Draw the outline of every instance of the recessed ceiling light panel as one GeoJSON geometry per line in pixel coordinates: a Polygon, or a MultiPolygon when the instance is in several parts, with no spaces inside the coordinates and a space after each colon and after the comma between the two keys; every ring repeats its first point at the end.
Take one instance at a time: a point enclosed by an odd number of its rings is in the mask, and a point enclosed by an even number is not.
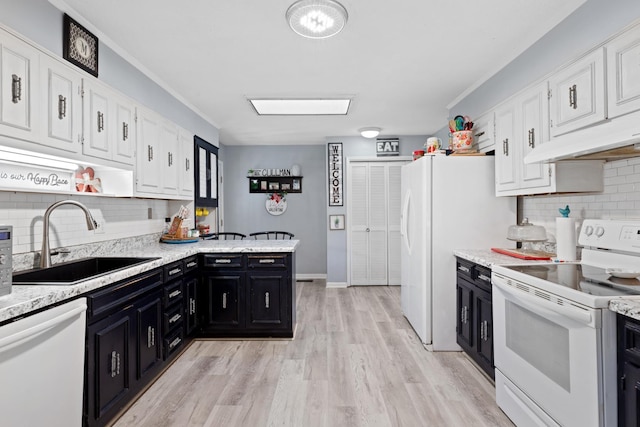
{"type": "Polygon", "coordinates": [[[347,115],[351,99],[249,99],[256,112],[260,115],[347,115]]]}
{"type": "Polygon", "coordinates": [[[325,38],[330,37],[340,32],[344,27],[348,18],[348,14],[345,8],[339,2],[332,0],[299,0],[289,7],[286,13],[287,22],[294,32],[304,37],[311,38],[325,38]]]}

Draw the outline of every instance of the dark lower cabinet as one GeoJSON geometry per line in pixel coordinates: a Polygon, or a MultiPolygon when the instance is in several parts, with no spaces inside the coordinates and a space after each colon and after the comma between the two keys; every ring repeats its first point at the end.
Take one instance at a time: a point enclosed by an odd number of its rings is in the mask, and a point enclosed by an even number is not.
{"type": "Polygon", "coordinates": [[[492,295],[491,294],[491,272],[489,268],[474,263],[464,259],[457,258],[457,280],[456,284],[457,294],[457,317],[456,324],[457,342],[468,355],[476,362],[478,366],[492,378],[495,378],[493,351],[492,295]]]}
{"type": "Polygon", "coordinates": [[[295,287],[294,256],[290,253],[270,254],[202,254],[199,299],[201,309],[199,335],[209,337],[292,337],[295,324],[295,287]]]}
{"type": "Polygon", "coordinates": [[[161,334],[162,301],[158,292],[148,298],[135,310],[136,316],[136,325],[137,365],[137,372],[136,379],[144,379],[148,374],[153,373],[155,367],[162,363],[161,334]]]}
{"type": "Polygon", "coordinates": [[[617,352],[618,380],[618,426],[622,427],[627,426],[640,426],[640,414],[639,410],[640,402],[640,321],[617,313],[617,339],[618,347],[617,352]]]}
{"type": "Polygon", "coordinates": [[[199,325],[198,314],[199,313],[198,306],[198,280],[196,275],[190,275],[185,280],[185,295],[186,293],[184,312],[185,310],[186,332],[186,336],[191,336],[196,330],[199,325]]]}

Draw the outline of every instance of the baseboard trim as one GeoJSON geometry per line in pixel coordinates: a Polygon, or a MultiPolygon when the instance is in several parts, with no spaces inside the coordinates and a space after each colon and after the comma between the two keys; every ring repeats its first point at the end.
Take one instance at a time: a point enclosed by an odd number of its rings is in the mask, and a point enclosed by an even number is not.
{"type": "Polygon", "coordinates": [[[347,288],[348,286],[349,285],[345,282],[327,282],[326,287],[329,288],[347,288]]]}
{"type": "Polygon", "coordinates": [[[322,280],[326,280],[326,274],[296,274],[296,281],[303,281],[322,280]]]}

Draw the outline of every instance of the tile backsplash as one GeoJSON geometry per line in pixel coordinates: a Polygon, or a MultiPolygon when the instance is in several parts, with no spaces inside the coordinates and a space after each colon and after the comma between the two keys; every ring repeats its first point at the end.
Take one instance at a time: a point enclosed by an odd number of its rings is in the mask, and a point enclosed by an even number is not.
{"type": "Polygon", "coordinates": [[[569,204],[571,211],[570,217],[576,218],[579,222],[584,219],[640,219],[640,157],[621,160],[604,163],[604,191],[596,193],[570,194],[557,194],[522,197],[522,215],[537,225],[543,225],[546,229],[551,242],[555,242],[555,218],[560,216],[558,209],[569,204]]]}
{"type": "Polygon", "coordinates": [[[13,226],[13,253],[17,254],[41,250],[43,217],[48,206],[57,201],[71,199],[79,202],[87,206],[96,220],[104,224],[104,232],[87,231],[84,213],[76,206],[62,206],[53,211],[50,218],[50,244],[51,248],[79,245],[161,232],[164,222],[164,218],[173,214],[173,203],[166,200],[80,196],[54,195],[35,193],[0,191],[0,224],[13,226]]]}

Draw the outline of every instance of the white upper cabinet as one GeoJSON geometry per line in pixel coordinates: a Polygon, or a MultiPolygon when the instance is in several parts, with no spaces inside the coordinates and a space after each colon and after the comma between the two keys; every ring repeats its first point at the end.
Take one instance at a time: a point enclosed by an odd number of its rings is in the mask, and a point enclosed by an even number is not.
{"type": "Polygon", "coordinates": [[[549,77],[549,87],[551,126],[551,136],[553,137],[606,120],[605,79],[605,63],[604,59],[605,53],[604,48],[600,48],[584,56],[572,64],[549,77]]]}
{"type": "Polygon", "coordinates": [[[179,167],[182,163],[179,155],[178,134],[178,130],[177,126],[167,120],[162,119],[160,124],[159,135],[161,150],[162,185],[164,194],[175,195],[178,193],[180,172],[181,172],[179,167]]]}
{"type": "Polygon", "coordinates": [[[606,45],[607,56],[608,102],[608,114],[610,118],[632,112],[640,109],[640,24],[629,30],[606,45]]]}
{"type": "Polygon", "coordinates": [[[46,120],[46,130],[42,139],[36,139],[36,142],[58,149],[76,153],[80,152],[82,133],[82,77],[78,72],[47,56],[42,54],[40,68],[41,88],[44,96],[41,105],[43,110],[41,116],[46,120]]]}
{"type": "Polygon", "coordinates": [[[137,141],[136,168],[135,172],[136,176],[136,191],[139,193],[160,193],[161,189],[162,167],[162,159],[160,147],[160,134],[161,118],[153,112],[142,108],[139,108],[138,113],[137,131],[138,129],[137,141]]]}
{"type": "Polygon", "coordinates": [[[485,152],[493,150],[495,145],[495,117],[493,111],[474,120],[474,126],[473,130],[474,134],[474,143],[477,147],[478,151],[485,152]]]}
{"type": "Polygon", "coordinates": [[[180,156],[180,163],[177,165],[180,170],[180,186],[179,195],[186,196],[192,198],[194,195],[194,144],[193,134],[185,130],[180,128],[178,133],[180,156]]]}
{"type": "Polygon", "coordinates": [[[528,154],[537,146],[546,142],[549,140],[549,113],[547,93],[547,83],[542,83],[528,90],[518,97],[517,103],[521,116],[519,130],[520,134],[519,145],[521,149],[518,162],[521,171],[520,188],[547,187],[550,183],[549,164],[540,163],[528,164],[524,164],[523,159],[528,154]]]}
{"type": "Polygon", "coordinates": [[[83,154],[130,165],[134,164],[135,142],[135,107],[132,101],[120,95],[107,86],[85,78],[84,87],[84,131],[83,154]]]}
{"type": "Polygon", "coordinates": [[[39,66],[39,52],[34,48],[5,32],[0,30],[0,134],[11,137],[30,140],[36,139],[38,131],[38,118],[36,114],[36,99],[39,94],[37,73],[39,66]]]}
{"type": "Polygon", "coordinates": [[[498,107],[495,112],[495,152],[496,160],[495,165],[496,189],[496,193],[506,190],[510,190],[518,188],[518,184],[517,169],[519,165],[520,156],[518,152],[519,148],[516,141],[517,134],[516,129],[516,104],[512,99],[498,107]]]}

